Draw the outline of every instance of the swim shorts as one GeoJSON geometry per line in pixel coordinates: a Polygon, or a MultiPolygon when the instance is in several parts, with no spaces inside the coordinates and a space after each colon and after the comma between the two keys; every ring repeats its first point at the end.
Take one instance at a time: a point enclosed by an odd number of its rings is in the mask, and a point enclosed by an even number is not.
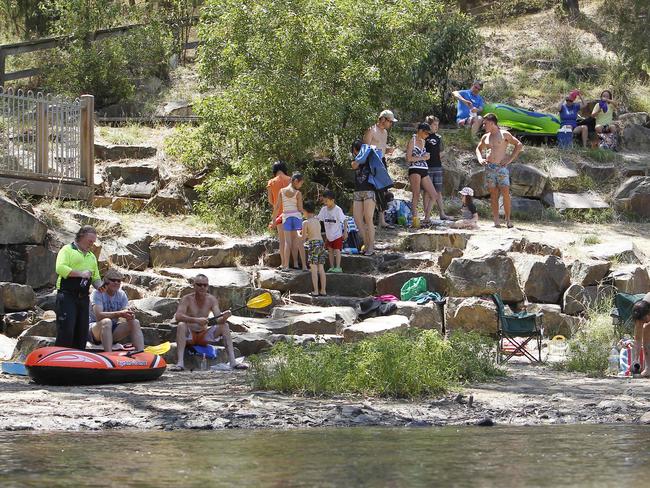
{"type": "Polygon", "coordinates": [[[286,231],[298,231],[302,229],[302,219],[298,217],[292,216],[288,216],[285,220],[283,224],[283,229],[286,231]]]}
{"type": "Polygon", "coordinates": [[[428,170],[428,174],[437,192],[442,192],[443,186],[443,167],[429,167],[428,170]]]}
{"type": "Polygon", "coordinates": [[[318,240],[306,241],[304,245],[305,246],[307,262],[310,264],[325,264],[327,257],[327,252],[324,246],[323,241],[318,240]]]}
{"type": "Polygon", "coordinates": [[[187,332],[186,339],[188,345],[207,345],[216,341],[219,336],[216,334],[218,325],[217,327],[216,325],[200,331],[192,331],[188,326],[187,332]]]}
{"type": "Polygon", "coordinates": [[[424,178],[428,176],[428,170],[425,168],[409,168],[408,171],[408,175],[416,174],[420,176],[422,178],[424,178]]]}
{"type": "Polygon", "coordinates": [[[325,249],[342,250],[343,248],[343,238],[342,236],[332,241],[326,241],[325,244],[325,249]]]}
{"type": "Polygon", "coordinates": [[[353,201],[358,201],[362,202],[366,200],[375,200],[375,191],[355,191],[353,194],[353,201]]]}
{"type": "Polygon", "coordinates": [[[486,171],[486,180],[488,188],[501,187],[509,187],[510,185],[509,171],[507,166],[502,166],[492,163],[488,163],[486,171]]]}

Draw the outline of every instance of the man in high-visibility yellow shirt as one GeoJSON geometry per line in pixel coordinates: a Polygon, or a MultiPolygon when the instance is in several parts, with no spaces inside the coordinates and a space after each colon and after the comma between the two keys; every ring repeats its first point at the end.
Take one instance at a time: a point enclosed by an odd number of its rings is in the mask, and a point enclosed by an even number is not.
{"type": "Polygon", "coordinates": [[[56,346],[85,349],[88,336],[89,324],[89,292],[91,283],[96,289],[102,288],[103,283],[100,276],[96,257],[90,249],[96,240],[96,230],[91,226],[84,226],[79,229],[73,243],[63,246],[58,253],[56,262],[57,284],[56,310],[57,320],[57,329],[56,346]]]}

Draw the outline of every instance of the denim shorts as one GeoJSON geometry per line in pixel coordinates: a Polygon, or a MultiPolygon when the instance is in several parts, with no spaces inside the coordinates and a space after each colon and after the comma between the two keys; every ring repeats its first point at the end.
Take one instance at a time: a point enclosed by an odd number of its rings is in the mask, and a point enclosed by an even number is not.
{"type": "Polygon", "coordinates": [[[486,171],[486,181],[488,188],[501,187],[510,187],[510,182],[509,171],[506,166],[502,166],[492,163],[488,163],[486,171]]]}
{"type": "Polygon", "coordinates": [[[297,231],[302,229],[302,219],[298,217],[294,216],[290,216],[285,219],[285,220],[283,224],[283,229],[286,231],[297,231]]]}

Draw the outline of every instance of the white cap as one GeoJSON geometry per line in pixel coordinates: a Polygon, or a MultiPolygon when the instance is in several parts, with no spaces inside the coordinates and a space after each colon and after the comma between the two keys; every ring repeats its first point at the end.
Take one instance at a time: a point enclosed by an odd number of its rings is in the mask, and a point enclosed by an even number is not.
{"type": "Polygon", "coordinates": [[[379,118],[385,118],[391,121],[392,122],[397,122],[398,119],[395,118],[394,113],[390,110],[385,110],[380,113],[379,118]]]}
{"type": "Polygon", "coordinates": [[[472,188],[468,187],[463,187],[459,192],[460,194],[465,196],[469,196],[473,197],[474,196],[474,192],[472,188]]]}

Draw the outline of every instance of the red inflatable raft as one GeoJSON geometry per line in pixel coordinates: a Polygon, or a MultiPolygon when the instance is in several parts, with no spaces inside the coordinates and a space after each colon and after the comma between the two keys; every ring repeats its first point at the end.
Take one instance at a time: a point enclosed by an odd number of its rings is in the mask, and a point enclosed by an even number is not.
{"type": "Polygon", "coordinates": [[[129,352],[125,351],[105,352],[95,352],[59,347],[43,347],[35,350],[29,354],[25,362],[29,376],[37,383],[49,385],[83,385],[146,381],[155,379],[161,376],[166,368],[166,363],[162,357],[148,352],[129,352]]]}

